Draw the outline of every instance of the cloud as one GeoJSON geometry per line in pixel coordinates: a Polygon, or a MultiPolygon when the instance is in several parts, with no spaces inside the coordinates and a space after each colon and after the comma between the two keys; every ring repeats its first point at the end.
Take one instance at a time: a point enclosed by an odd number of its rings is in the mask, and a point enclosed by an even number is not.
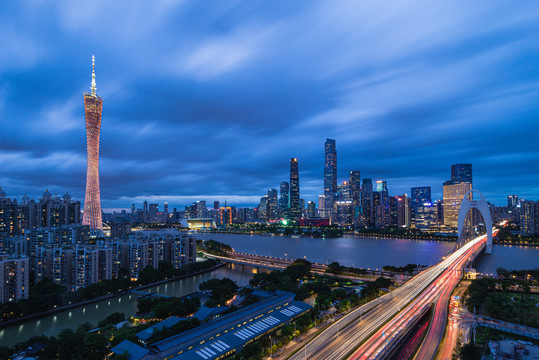
{"type": "Polygon", "coordinates": [[[475,185],[492,201],[503,206],[508,193],[538,199],[539,168],[532,166],[539,157],[536,144],[539,87],[538,4],[526,1],[517,7],[507,4],[470,4],[464,1],[437,3],[417,0],[398,3],[386,1],[314,1],[297,5],[282,1],[268,3],[203,1],[139,2],[59,2],[3,3],[0,7],[0,28],[2,32],[0,60],[0,168],[0,186],[12,196],[40,196],[46,187],[57,193],[68,191],[76,198],[84,197],[86,146],[82,93],[89,90],[91,54],[95,54],[98,92],[104,99],[101,135],[101,188],[103,208],[119,208],[148,199],[179,208],[195,200],[227,199],[231,204],[254,205],[270,189],[289,179],[289,158],[299,157],[302,198],[314,201],[322,190],[323,144],[326,137],[337,139],[339,181],[346,180],[349,170],[360,170],[363,177],[387,180],[391,194],[409,193],[412,185],[432,186],[434,197],[439,197],[452,163],[473,162],[475,185]]]}

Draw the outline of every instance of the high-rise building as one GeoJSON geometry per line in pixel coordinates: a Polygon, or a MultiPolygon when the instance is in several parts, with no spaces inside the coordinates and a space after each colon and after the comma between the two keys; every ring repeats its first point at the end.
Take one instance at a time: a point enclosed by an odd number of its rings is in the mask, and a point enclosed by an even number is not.
{"type": "Polygon", "coordinates": [[[157,215],[159,211],[158,208],[158,204],[149,204],[149,208],[148,219],[149,222],[157,222],[158,215],[157,215]]]}
{"type": "Polygon", "coordinates": [[[103,230],[100,196],[99,169],[99,151],[100,135],[103,100],[97,95],[96,90],[94,56],[92,56],[92,75],[91,92],[84,94],[84,100],[86,124],[87,142],[87,172],[85,202],[84,206],[83,221],[83,225],[89,225],[91,230],[97,235],[103,230]]]}
{"type": "Polygon", "coordinates": [[[74,247],[72,258],[72,290],[75,291],[88,285],[95,283],[99,281],[99,251],[96,246],[88,245],[79,245],[74,247]]]}
{"type": "Polygon", "coordinates": [[[269,220],[277,220],[278,218],[278,194],[277,189],[272,188],[268,190],[268,216],[269,220]]]}
{"type": "Polygon", "coordinates": [[[431,186],[426,186],[424,187],[411,187],[411,202],[412,218],[415,218],[416,211],[418,207],[427,204],[432,203],[431,194],[431,186]]]}
{"type": "Polygon", "coordinates": [[[0,187],[0,234],[4,233],[8,235],[15,235],[20,233],[20,224],[18,220],[18,210],[17,201],[6,197],[6,193],[0,187]]]}
{"type": "Polygon", "coordinates": [[[334,201],[333,219],[334,218],[333,222],[341,226],[348,227],[353,225],[353,208],[352,201],[347,200],[345,201],[334,201]]]}
{"type": "Polygon", "coordinates": [[[307,206],[307,217],[309,218],[313,218],[317,217],[316,210],[316,203],[313,201],[308,201],[307,206]]]}
{"type": "Polygon", "coordinates": [[[343,181],[342,184],[338,185],[337,190],[337,191],[334,197],[334,201],[350,201],[350,185],[348,181],[343,181]]]}
{"type": "Polygon", "coordinates": [[[292,220],[297,220],[301,218],[300,197],[299,172],[298,158],[290,158],[290,194],[289,217],[292,220]]]}
{"type": "Polygon", "coordinates": [[[416,210],[415,225],[417,229],[424,230],[428,230],[434,227],[439,225],[438,218],[437,210],[437,206],[430,203],[426,203],[418,206],[416,210]]]}
{"type": "Polygon", "coordinates": [[[516,195],[509,195],[507,198],[507,206],[511,208],[514,207],[516,207],[518,204],[518,196],[516,195]]]}
{"type": "Polygon", "coordinates": [[[376,228],[378,229],[387,228],[390,224],[390,206],[388,190],[386,181],[377,181],[375,190],[373,193],[373,201],[374,223],[376,228]]]}
{"type": "MultiPolygon", "coordinates": [[[[443,184],[443,209],[444,225],[455,231],[458,227],[458,217],[460,208],[462,201],[466,195],[473,187],[472,164],[455,164],[451,166],[451,180],[447,181],[443,184]]],[[[479,213],[476,209],[472,209],[466,218],[466,222],[464,226],[466,234],[472,230],[472,225],[474,224],[479,213]]],[[[468,194],[468,200],[472,200],[472,194],[468,194]]]]}
{"type": "MultiPolygon", "coordinates": [[[[471,190],[472,186],[470,182],[455,180],[448,180],[443,185],[443,209],[444,225],[452,229],[458,229],[458,221],[459,211],[462,201],[467,193],[471,190]]],[[[471,200],[471,194],[468,194],[469,200],[471,200]]]]}
{"type": "Polygon", "coordinates": [[[469,182],[473,187],[472,165],[473,164],[455,164],[451,166],[451,179],[452,181],[456,181],[469,182]]]}
{"type": "Polygon", "coordinates": [[[362,184],[361,200],[362,208],[362,217],[360,221],[361,224],[367,226],[372,226],[374,223],[373,200],[373,186],[372,179],[368,178],[364,178],[362,184]]]}
{"type": "Polygon", "coordinates": [[[411,202],[409,197],[405,194],[403,195],[394,197],[395,201],[396,213],[396,227],[410,227],[411,223],[411,202]]]}
{"type": "Polygon", "coordinates": [[[325,204],[325,195],[321,194],[318,198],[318,202],[319,206],[318,205],[320,216],[320,217],[324,218],[326,217],[325,204]]]}
{"type": "Polygon", "coordinates": [[[174,240],[173,247],[173,268],[177,269],[188,264],[196,263],[196,239],[192,237],[180,236],[174,240]]]}
{"type": "Polygon", "coordinates": [[[289,183],[287,182],[281,182],[280,187],[279,211],[279,217],[282,218],[287,218],[289,203],[289,183]]]}
{"type": "Polygon", "coordinates": [[[325,152],[324,175],[324,186],[325,204],[326,216],[330,215],[327,210],[331,213],[333,211],[333,207],[334,197],[337,191],[337,163],[336,140],[327,138],[325,144],[325,152]]]}
{"type": "Polygon", "coordinates": [[[349,176],[349,197],[353,204],[353,206],[358,206],[360,203],[361,188],[360,175],[360,171],[350,171],[349,176]]]}
{"type": "Polygon", "coordinates": [[[532,201],[524,200],[520,200],[520,234],[525,236],[532,235],[536,234],[537,207],[537,203],[532,201]]]}
{"type": "Polygon", "coordinates": [[[269,204],[270,200],[268,195],[264,195],[260,200],[258,207],[258,219],[264,221],[269,221],[270,219],[269,209],[270,205],[269,204]]]}
{"type": "Polygon", "coordinates": [[[0,256],[0,303],[13,302],[23,299],[27,299],[29,295],[29,271],[30,273],[29,264],[29,260],[27,257],[19,258],[12,258],[5,255],[0,256]]]}
{"type": "Polygon", "coordinates": [[[148,221],[148,216],[149,218],[148,211],[148,202],[145,200],[143,203],[143,221],[148,221]]]}

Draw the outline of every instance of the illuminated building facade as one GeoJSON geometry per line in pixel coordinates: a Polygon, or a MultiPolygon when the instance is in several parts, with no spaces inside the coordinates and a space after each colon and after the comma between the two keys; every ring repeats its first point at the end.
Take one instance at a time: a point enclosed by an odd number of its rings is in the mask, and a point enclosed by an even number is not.
{"type": "Polygon", "coordinates": [[[416,219],[415,218],[417,211],[418,207],[423,206],[428,203],[432,203],[431,194],[431,186],[425,186],[423,187],[411,187],[411,200],[412,218],[416,219]]]}
{"type": "Polygon", "coordinates": [[[360,206],[361,186],[360,171],[350,171],[349,176],[349,200],[351,200],[352,201],[354,206],[360,206]]]}
{"type": "Polygon", "coordinates": [[[326,216],[330,216],[333,209],[333,205],[335,194],[337,191],[337,162],[336,141],[333,139],[326,139],[325,146],[324,178],[324,186],[325,204],[326,216]]]}
{"type": "Polygon", "coordinates": [[[297,220],[301,218],[300,197],[299,179],[299,175],[298,158],[291,158],[290,163],[290,195],[289,218],[292,220],[297,220]]]}
{"type": "MultiPolygon", "coordinates": [[[[450,180],[443,183],[443,205],[444,225],[452,229],[457,229],[458,225],[458,218],[460,206],[465,196],[472,188],[472,184],[470,182],[450,180]]],[[[471,200],[471,194],[468,194],[469,200],[471,200]]]]}
{"type": "Polygon", "coordinates": [[[287,182],[281,182],[280,187],[279,209],[279,217],[282,218],[286,218],[287,216],[289,204],[289,183],[287,182]]]}
{"type": "Polygon", "coordinates": [[[95,236],[103,230],[100,197],[99,170],[99,153],[100,133],[102,112],[103,100],[96,93],[94,57],[92,57],[92,75],[91,92],[84,94],[84,100],[87,138],[87,170],[86,189],[83,219],[83,225],[88,225],[95,236]]]}
{"type": "Polygon", "coordinates": [[[6,255],[0,255],[0,303],[4,303],[13,302],[24,299],[27,299],[29,295],[29,260],[27,257],[21,258],[13,258],[6,255]]]}

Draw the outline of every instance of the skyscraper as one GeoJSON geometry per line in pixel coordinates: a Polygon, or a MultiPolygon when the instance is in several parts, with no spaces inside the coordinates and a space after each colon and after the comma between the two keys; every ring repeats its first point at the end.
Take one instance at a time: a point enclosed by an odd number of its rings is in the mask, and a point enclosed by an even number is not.
{"type": "Polygon", "coordinates": [[[290,195],[289,218],[292,220],[297,220],[301,217],[300,198],[299,177],[298,158],[290,158],[290,195]]]}
{"type": "Polygon", "coordinates": [[[363,181],[361,196],[362,212],[363,215],[361,221],[363,225],[370,226],[374,224],[373,203],[373,188],[372,179],[368,178],[364,178],[363,181]]]}
{"type": "Polygon", "coordinates": [[[537,213],[537,203],[532,201],[524,200],[520,200],[520,234],[526,236],[532,235],[536,234],[537,224],[536,225],[537,213]]]}
{"type": "Polygon", "coordinates": [[[514,207],[516,207],[518,204],[518,196],[516,195],[509,195],[507,198],[507,206],[511,208],[514,207]]]}
{"type": "Polygon", "coordinates": [[[278,194],[277,189],[271,188],[268,191],[268,220],[277,220],[278,218],[278,194]]]}
{"type": "MultiPolygon", "coordinates": [[[[465,196],[473,187],[472,164],[455,164],[451,166],[451,180],[447,181],[443,184],[443,203],[444,225],[452,229],[458,229],[458,217],[461,203],[465,196]]],[[[471,228],[477,221],[479,214],[476,209],[471,209],[470,213],[466,218],[464,226],[466,232],[471,231],[471,228]]],[[[468,200],[473,200],[472,194],[468,194],[468,200]]]]}
{"type": "Polygon", "coordinates": [[[360,171],[350,171],[349,176],[349,197],[353,204],[353,206],[358,206],[360,203],[360,194],[361,190],[360,175],[360,171]]]}
{"type": "Polygon", "coordinates": [[[452,181],[456,181],[469,182],[473,186],[472,165],[473,164],[455,164],[451,166],[451,179],[452,181]]]}
{"type": "Polygon", "coordinates": [[[317,217],[316,210],[316,203],[313,201],[308,201],[307,206],[307,217],[309,218],[313,218],[317,217]]]}
{"type": "MultiPolygon", "coordinates": [[[[466,194],[471,190],[471,182],[455,180],[448,180],[443,185],[443,207],[444,225],[452,229],[458,229],[458,219],[460,206],[466,194]]],[[[467,199],[471,200],[471,194],[469,194],[467,199]]],[[[467,223],[470,223],[469,217],[467,223]]]]}
{"type": "Polygon", "coordinates": [[[282,218],[287,218],[289,203],[289,183],[287,182],[281,182],[280,187],[279,211],[279,217],[282,218]]]}
{"type": "Polygon", "coordinates": [[[375,227],[379,229],[387,227],[390,225],[389,208],[390,208],[388,190],[386,181],[377,181],[375,190],[373,193],[373,205],[372,207],[374,215],[374,219],[375,227]]]}
{"type": "Polygon", "coordinates": [[[83,225],[89,225],[92,232],[96,234],[102,231],[102,218],[100,198],[99,169],[99,152],[100,134],[103,100],[96,93],[95,70],[95,57],[92,55],[92,75],[91,92],[84,94],[84,99],[87,141],[87,170],[86,189],[83,219],[83,225]]]}
{"type": "Polygon", "coordinates": [[[432,203],[431,194],[431,186],[427,186],[423,187],[411,187],[411,202],[412,214],[412,218],[414,218],[418,207],[422,206],[428,203],[432,203]]]}
{"type": "Polygon", "coordinates": [[[324,187],[325,203],[326,215],[330,215],[327,210],[332,211],[333,209],[334,197],[337,190],[337,163],[336,140],[327,138],[325,144],[325,153],[324,176],[324,187]]]}

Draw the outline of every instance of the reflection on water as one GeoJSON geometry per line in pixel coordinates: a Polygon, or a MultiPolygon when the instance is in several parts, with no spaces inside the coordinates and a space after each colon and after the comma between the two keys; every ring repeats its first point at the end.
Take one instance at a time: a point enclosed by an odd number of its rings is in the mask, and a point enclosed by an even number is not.
{"type": "Polygon", "coordinates": [[[482,254],[477,260],[475,265],[478,272],[492,274],[496,275],[496,269],[500,267],[511,270],[535,269],[539,267],[539,247],[504,245],[494,245],[490,255],[482,254]]]}
{"type": "MultiPolygon", "coordinates": [[[[296,259],[305,257],[311,261],[322,263],[329,263],[336,261],[343,265],[367,268],[380,268],[385,265],[402,266],[410,263],[428,265],[436,263],[444,256],[453,250],[455,245],[453,242],[396,239],[367,238],[350,236],[334,239],[310,238],[292,238],[284,236],[275,236],[212,234],[197,234],[197,238],[205,240],[212,239],[230,245],[237,251],[261,255],[296,259]]],[[[510,269],[529,269],[538,267],[539,247],[494,245],[492,255],[482,255],[475,265],[478,271],[486,273],[495,273],[498,266],[510,269]]]]}
{"type": "Polygon", "coordinates": [[[330,263],[336,261],[343,265],[367,268],[380,268],[385,265],[402,266],[410,263],[427,265],[435,263],[454,249],[454,243],[439,241],[430,241],[395,239],[365,238],[350,236],[332,239],[316,238],[294,238],[282,236],[207,234],[197,234],[197,238],[206,240],[211,239],[230,245],[237,251],[261,255],[295,259],[305,257],[310,261],[321,263],[330,263]]]}
{"type": "MultiPolygon", "coordinates": [[[[131,294],[118,297],[113,300],[104,300],[93,305],[75,308],[56,313],[57,314],[45,316],[37,320],[31,320],[23,323],[10,326],[5,328],[0,331],[0,345],[12,345],[18,342],[23,341],[35,335],[45,335],[50,336],[55,335],[61,330],[65,328],[76,328],[81,324],[87,322],[95,325],[109,315],[115,312],[123,312],[127,316],[131,316],[136,313],[137,307],[137,297],[131,294]]],[[[202,274],[192,277],[171,282],[165,286],[161,285],[144,290],[148,292],[156,292],[163,295],[174,296],[183,296],[198,291],[198,285],[203,282],[213,278],[217,278],[228,277],[235,281],[241,286],[247,285],[252,275],[249,269],[242,272],[241,268],[221,268],[212,272],[202,274]]]]}

